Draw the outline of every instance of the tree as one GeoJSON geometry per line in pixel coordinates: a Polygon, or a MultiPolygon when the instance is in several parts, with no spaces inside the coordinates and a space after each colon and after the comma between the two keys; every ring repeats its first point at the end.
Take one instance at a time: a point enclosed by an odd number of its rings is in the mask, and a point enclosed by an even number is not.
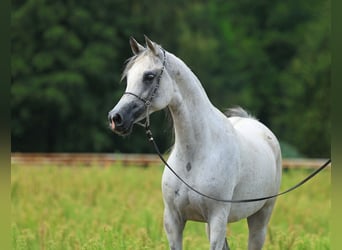
{"type": "MultiPolygon", "coordinates": [[[[133,34],[139,41],[145,34],[185,61],[199,78],[213,103],[222,110],[236,104],[244,107],[270,127],[285,145],[294,146],[300,152],[308,156],[322,157],[330,154],[329,140],[330,108],[326,97],[329,91],[330,56],[328,43],[329,39],[329,1],[239,1],[173,1],[167,4],[136,0],[86,1],[14,0],[12,4],[12,151],[27,151],[154,152],[142,134],[123,138],[112,135],[107,126],[106,114],[119,99],[124,91],[124,84],[119,84],[124,61],[131,56],[128,39],[133,34]]],[[[153,131],[163,151],[171,146],[171,129],[163,114],[152,114],[153,131]],[[165,128],[161,131],[160,120],[165,128]]]]}

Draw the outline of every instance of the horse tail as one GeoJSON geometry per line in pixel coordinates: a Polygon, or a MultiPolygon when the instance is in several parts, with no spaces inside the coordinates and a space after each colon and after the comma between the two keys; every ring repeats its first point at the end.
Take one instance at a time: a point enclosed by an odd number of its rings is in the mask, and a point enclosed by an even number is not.
{"type": "Polygon", "coordinates": [[[224,114],[228,117],[237,117],[250,118],[254,118],[249,114],[248,113],[248,112],[239,106],[235,107],[229,109],[224,112],[224,114]]]}

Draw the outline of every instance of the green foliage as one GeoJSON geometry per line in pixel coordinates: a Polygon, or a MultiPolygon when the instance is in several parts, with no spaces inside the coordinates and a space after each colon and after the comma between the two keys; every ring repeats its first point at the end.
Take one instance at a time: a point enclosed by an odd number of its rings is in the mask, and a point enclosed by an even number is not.
{"type": "MultiPolygon", "coordinates": [[[[85,167],[36,167],[14,166],[12,170],[11,180],[12,222],[12,250],[26,249],[137,249],[169,249],[163,226],[163,206],[160,185],[162,168],[143,168],[113,166],[109,168],[85,167]]],[[[299,189],[283,196],[278,198],[270,223],[264,249],[269,250],[279,250],[290,249],[297,250],[306,249],[315,250],[330,249],[329,233],[330,193],[330,169],[324,171],[299,189]]],[[[205,232],[204,223],[188,222],[185,229],[183,245],[185,249],[209,249],[209,244],[205,232]]],[[[246,220],[228,225],[228,239],[232,249],[247,249],[248,236],[246,220]]],[[[281,190],[285,190],[308,175],[308,170],[291,170],[284,173],[281,190]]]]}
{"type": "Polygon", "coordinates": [[[280,146],[283,158],[304,158],[304,154],[303,156],[300,152],[298,152],[297,148],[296,148],[290,144],[289,143],[280,141],[280,146]]]}
{"type": "MultiPolygon", "coordinates": [[[[139,40],[146,34],[185,61],[200,79],[213,103],[221,109],[239,105],[249,110],[273,130],[280,140],[293,145],[301,154],[314,157],[328,157],[330,153],[330,52],[329,47],[330,27],[329,1],[215,1],[172,1],[165,3],[148,1],[72,1],[14,0],[12,4],[12,109],[12,151],[89,151],[152,152],[143,135],[121,138],[110,134],[106,120],[107,112],[116,104],[124,90],[124,84],[118,84],[124,61],[131,55],[128,39],[131,34],[139,40]]],[[[156,114],[154,119],[158,124],[156,136],[164,151],[171,144],[166,121],[162,124],[165,130],[159,130],[164,115],[156,114]]]]}

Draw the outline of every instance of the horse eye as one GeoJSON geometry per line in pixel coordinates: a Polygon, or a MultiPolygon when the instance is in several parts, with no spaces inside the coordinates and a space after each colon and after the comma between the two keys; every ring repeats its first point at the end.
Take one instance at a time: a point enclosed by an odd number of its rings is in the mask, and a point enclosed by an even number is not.
{"type": "Polygon", "coordinates": [[[155,78],[155,74],[151,73],[148,73],[144,74],[143,80],[146,81],[151,81],[155,78]]]}

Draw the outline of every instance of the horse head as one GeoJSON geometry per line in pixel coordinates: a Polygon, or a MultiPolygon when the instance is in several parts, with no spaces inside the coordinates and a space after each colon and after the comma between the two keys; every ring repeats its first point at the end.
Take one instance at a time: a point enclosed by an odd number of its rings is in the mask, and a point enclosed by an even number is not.
{"type": "Polygon", "coordinates": [[[110,127],[113,131],[121,135],[126,135],[131,133],[134,124],[142,120],[154,112],[165,108],[169,103],[171,99],[172,87],[172,80],[165,67],[166,61],[166,53],[161,46],[152,41],[147,37],[145,35],[145,47],[140,44],[132,37],[130,39],[130,44],[133,55],[128,61],[122,76],[122,79],[126,78],[127,82],[126,89],[122,97],[112,110],[108,113],[108,119],[110,127]]]}

